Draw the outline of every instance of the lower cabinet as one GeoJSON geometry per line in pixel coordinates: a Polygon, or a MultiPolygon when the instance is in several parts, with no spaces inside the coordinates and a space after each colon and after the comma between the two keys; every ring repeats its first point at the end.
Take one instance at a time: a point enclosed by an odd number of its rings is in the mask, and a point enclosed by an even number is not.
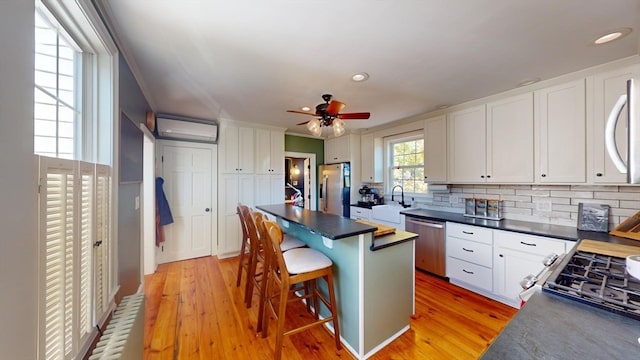
{"type": "Polygon", "coordinates": [[[218,257],[221,258],[229,257],[238,255],[240,250],[242,237],[239,220],[236,210],[238,203],[253,207],[254,191],[254,180],[253,175],[224,174],[220,176],[219,181],[218,222],[218,228],[219,232],[218,241],[218,257]]]}
{"type": "Polygon", "coordinates": [[[361,220],[370,221],[372,218],[372,211],[371,209],[354,206],[350,206],[350,218],[354,220],[361,220]]]}
{"type": "Polygon", "coordinates": [[[491,229],[448,222],[446,225],[446,273],[452,283],[459,285],[473,291],[482,293],[491,292],[493,287],[492,266],[492,247],[493,241],[491,229]]]}
{"type": "Polygon", "coordinates": [[[543,259],[548,255],[553,254],[562,255],[567,251],[566,242],[562,240],[503,231],[494,231],[494,270],[493,274],[494,294],[500,297],[500,301],[512,306],[519,308],[521,302],[518,294],[523,290],[519,282],[529,274],[536,275],[544,268],[543,259]]]}
{"type": "Polygon", "coordinates": [[[446,273],[452,283],[516,308],[520,307],[521,302],[519,296],[521,290],[520,281],[529,274],[536,275],[544,268],[543,259],[550,254],[563,255],[574,243],[564,240],[500,230],[496,230],[480,227],[447,222],[446,251],[447,255],[446,266],[446,273]]]}

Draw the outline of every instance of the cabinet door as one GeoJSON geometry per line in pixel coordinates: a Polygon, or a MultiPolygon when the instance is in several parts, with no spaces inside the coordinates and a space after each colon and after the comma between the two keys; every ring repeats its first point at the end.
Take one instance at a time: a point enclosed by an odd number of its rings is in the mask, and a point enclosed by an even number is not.
{"type": "Polygon", "coordinates": [[[254,160],[255,156],[254,139],[254,129],[252,128],[240,127],[238,130],[237,148],[238,154],[238,172],[247,174],[254,172],[254,160]]]}
{"type": "Polygon", "coordinates": [[[382,182],[383,180],[382,157],[383,147],[381,138],[374,138],[373,134],[366,134],[361,136],[361,181],[366,183],[377,182],[382,182]]]}
{"type": "Polygon", "coordinates": [[[255,129],[255,174],[269,174],[271,171],[271,131],[263,129],[255,129]]]}
{"type": "Polygon", "coordinates": [[[424,179],[426,183],[438,183],[447,181],[447,129],[446,116],[442,116],[425,120],[424,131],[424,175],[424,179]]]}
{"type": "Polygon", "coordinates": [[[586,179],[586,149],[585,92],[585,85],[584,80],[580,80],[541,90],[535,92],[536,113],[536,130],[538,145],[538,152],[536,180],[542,183],[584,183],[586,179]]]}
{"type": "Polygon", "coordinates": [[[485,176],[486,172],[485,164],[486,160],[486,144],[485,105],[450,113],[447,120],[448,130],[448,150],[447,154],[448,162],[448,173],[450,182],[468,182],[473,183],[486,182],[485,176]]]}
{"type": "Polygon", "coordinates": [[[285,201],[285,197],[284,174],[276,174],[274,175],[255,175],[255,205],[283,204],[285,201]]]}
{"type": "Polygon", "coordinates": [[[494,293],[506,299],[515,307],[519,307],[520,302],[519,293],[523,290],[519,282],[529,274],[536,275],[544,268],[543,261],[545,255],[522,252],[502,247],[496,247],[494,250],[494,293]]]}
{"type": "Polygon", "coordinates": [[[241,233],[239,219],[236,212],[236,208],[239,202],[250,207],[254,207],[254,200],[253,175],[248,175],[227,174],[220,177],[218,194],[219,198],[218,207],[218,253],[220,257],[227,257],[237,255],[240,249],[241,243],[241,233]]]}
{"type": "Polygon", "coordinates": [[[350,136],[346,135],[337,138],[333,138],[325,141],[325,163],[329,164],[333,163],[350,162],[350,142],[349,144],[350,136]]]}
{"type": "Polygon", "coordinates": [[[487,132],[487,153],[486,164],[487,172],[486,176],[487,182],[514,183],[533,183],[534,167],[533,100],[532,92],[487,104],[487,132]]]}
{"type": "MultiPolygon", "coordinates": [[[[613,164],[606,150],[605,143],[605,130],[607,118],[612,108],[620,96],[626,93],[626,81],[631,78],[640,74],[640,65],[633,66],[593,76],[593,116],[590,120],[592,128],[592,137],[588,145],[592,147],[590,153],[593,157],[591,162],[592,168],[589,172],[589,180],[594,183],[605,183],[626,184],[626,174],[620,173],[613,164]]],[[[616,128],[615,135],[617,148],[622,157],[626,160],[627,144],[627,111],[623,110],[616,128]]]]}
{"type": "Polygon", "coordinates": [[[270,165],[271,173],[274,174],[285,175],[284,155],[285,151],[284,137],[284,133],[280,131],[270,131],[270,165]]]}

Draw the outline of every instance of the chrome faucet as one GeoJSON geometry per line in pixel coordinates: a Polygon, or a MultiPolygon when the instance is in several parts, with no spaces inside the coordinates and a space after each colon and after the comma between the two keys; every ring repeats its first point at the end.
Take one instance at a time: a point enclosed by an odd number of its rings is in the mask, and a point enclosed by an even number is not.
{"type": "Polygon", "coordinates": [[[408,207],[410,205],[406,205],[404,201],[404,194],[403,187],[400,185],[396,185],[392,188],[391,195],[391,201],[394,201],[394,193],[395,189],[399,187],[401,191],[401,200],[399,203],[400,205],[404,207],[408,207]]]}

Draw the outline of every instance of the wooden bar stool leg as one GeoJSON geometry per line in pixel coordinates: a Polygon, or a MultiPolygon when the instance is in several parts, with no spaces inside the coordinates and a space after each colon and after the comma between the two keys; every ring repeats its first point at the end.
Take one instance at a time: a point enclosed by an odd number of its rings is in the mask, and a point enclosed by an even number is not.
{"type": "Polygon", "coordinates": [[[335,340],[337,349],[341,349],[342,348],[340,340],[340,336],[338,320],[335,294],[333,280],[332,272],[330,271],[328,275],[324,277],[328,285],[329,296],[330,304],[330,311],[332,315],[333,319],[334,335],[335,340]]]}

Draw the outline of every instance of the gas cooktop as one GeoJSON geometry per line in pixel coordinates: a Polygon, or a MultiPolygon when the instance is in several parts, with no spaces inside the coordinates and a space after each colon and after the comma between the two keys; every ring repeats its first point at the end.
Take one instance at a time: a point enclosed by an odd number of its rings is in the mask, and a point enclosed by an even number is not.
{"type": "Polygon", "coordinates": [[[629,317],[640,320],[640,280],[634,278],[625,271],[625,258],[596,254],[575,249],[566,256],[558,267],[549,277],[543,287],[542,291],[578,301],[629,317]]]}

